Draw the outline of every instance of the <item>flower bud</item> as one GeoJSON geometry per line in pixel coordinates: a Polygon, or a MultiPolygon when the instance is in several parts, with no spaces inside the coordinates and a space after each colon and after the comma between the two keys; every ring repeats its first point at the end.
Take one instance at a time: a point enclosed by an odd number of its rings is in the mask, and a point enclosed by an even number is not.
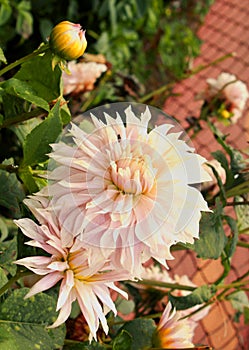
{"type": "Polygon", "coordinates": [[[68,21],[63,21],[56,25],[53,29],[50,35],[49,43],[51,48],[54,53],[63,59],[69,60],[73,60],[78,58],[83,55],[87,45],[87,42],[85,36],[85,31],[82,30],[80,24],[75,24],[68,21]]]}

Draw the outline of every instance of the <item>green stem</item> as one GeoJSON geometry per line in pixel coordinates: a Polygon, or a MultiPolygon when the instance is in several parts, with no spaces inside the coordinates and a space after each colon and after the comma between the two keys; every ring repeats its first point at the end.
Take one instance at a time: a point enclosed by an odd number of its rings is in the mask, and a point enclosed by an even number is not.
{"type": "Polygon", "coordinates": [[[171,289],[185,290],[189,291],[193,291],[197,288],[195,287],[183,285],[176,283],[170,283],[158,281],[152,280],[143,279],[143,280],[136,282],[131,282],[134,283],[146,285],[153,287],[161,287],[171,289]]]}
{"type": "Polygon", "coordinates": [[[232,53],[230,53],[220,57],[208,64],[204,65],[200,65],[194,69],[189,73],[188,74],[184,74],[181,79],[175,79],[173,82],[169,83],[166,84],[157,89],[156,89],[142,97],[138,100],[139,103],[143,103],[148,100],[155,96],[160,94],[174,86],[178,81],[191,77],[196,74],[208,68],[217,64],[230,57],[232,57],[236,54],[232,53]]]}
{"type": "Polygon", "coordinates": [[[157,89],[156,89],[142,97],[138,100],[139,103],[143,103],[148,100],[155,96],[160,94],[174,86],[174,84],[178,81],[176,80],[174,81],[166,84],[157,89]]]}
{"type": "Polygon", "coordinates": [[[238,241],[237,243],[237,247],[238,246],[246,248],[249,248],[249,243],[244,242],[242,241],[238,241]]]}
{"type": "Polygon", "coordinates": [[[225,253],[222,253],[221,256],[222,264],[224,268],[222,275],[216,280],[214,284],[217,286],[218,284],[219,286],[221,282],[224,281],[224,280],[227,276],[230,270],[230,264],[229,259],[225,253]]]}
{"type": "Polygon", "coordinates": [[[235,281],[229,284],[219,284],[221,285],[217,286],[217,289],[225,289],[225,290],[233,288],[238,288],[243,286],[249,284],[249,280],[246,280],[242,281],[235,281]]]}
{"type": "Polygon", "coordinates": [[[195,310],[189,314],[187,314],[187,315],[180,318],[180,320],[185,319],[191,317],[204,309],[210,305],[214,303],[215,300],[212,299],[206,303],[198,308],[198,309],[195,310]]]}
{"type": "Polygon", "coordinates": [[[105,84],[110,78],[111,80],[111,74],[105,74],[101,79],[97,88],[93,90],[88,98],[83,104],[80,108],[80,111],[83,112],[84,112],[89,109],[89,108],[94,101],[99,92],[99,91],[105,84]]]}
{"type": "Polygon", "coordinates": [[[2,69],[0,71],[0,76],[1,76],[10,70],[23,63],[40,54],[43,53],[49,49],[49,44],[47,43],[48,44],[41,45],[38,49],[27,55],[8,65],[2,69]]]}
{"type": "Polygon", "coordinates": [[[43,109],[39,107],[27,113],[23,113],[12,118],[4,120],[2,124],[0,125],[0,129],[8,127],[14,124],[28,120],[39,116],[42,117],[42,116],[46,116],[48,112],[43,109]]]}
{"type": "Polygon", "coordinates": [[[196,68],[191,71],[190,74],[187,74],[187,77],[190,76],[194,75],[205,69],[215,65],[227,59],[228,58],[237,56],[236,55],[236,53],[232,52],[224,55],[223,55],[210,63],[205,65],[200,65],[196,68]]]}
{"type": "MultiPolygon", "coordinates": [[[[246,180],[246,181],[227,190],[226,193],[226,197],[228,198],[238,196],[243,194],[248,193],[249,180],[246,180]]],[[[241,203],[243,203],[242,201],[241,203]]]]}
{"type": "Polygon", "coordinates": [[[22,271],[24,270],[19,270],[4,286],[0,288],[0,296],[6,292],[16,281],[23,277],[33,274],[31,271],[26,271],[28,270],[22,271]]]}
{"type": "Polygon", "coordinates": [[[231,202],[227,202],[226,205],[226,206],[230,206],[245,205],[249,205],[249,201],[235,201],[231,202]]]}

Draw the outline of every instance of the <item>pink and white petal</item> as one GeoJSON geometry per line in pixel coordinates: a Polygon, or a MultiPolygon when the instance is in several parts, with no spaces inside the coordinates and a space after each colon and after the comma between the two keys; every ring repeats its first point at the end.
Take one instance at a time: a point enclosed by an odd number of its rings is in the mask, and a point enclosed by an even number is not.
{"type": "Polygon", "coordinates": [[[39,240],[43,238],[43,233],[39,226],[33,221],[32,220],[27,218],[22,218],[24,219],[14,220],[14,222],[22,231],[24,235],[35,240],[39,240]]]}
{"type": "Polygon", "coordinates": [[[62,308],[69,298],[69,294],[71,293],[72,289],[74,286],[74,274],[72,270],[68,270],[64,275],[64,277],[61,284],[58,298],[57,305],[57,311],[61,308],[62,308]]]}
{"type": "Polygon", "coordinates": [[[96,334],[97,331],[99,326],[99,322],[98,317],[96,317],[94,309],[92,303],[92,290],[91,286],[85,284],[77,280],[76,280],[75,284],[77,299],[81,310],[85,318],[90,330],[90,332],[93,338],[97,341],[96,334]]]}
{"type": "Polygon", "coordinates": [[[15,264],[22,265],[26,267],[37,274],[42,275],[44,275],[50,272],[47,266],[48,266],[49,263],[51,263],[51,259],[50,257],[40,256],[34,256],[32,257],[28,257],[20,259],[16,261],[15,260],[15,264]]]}
{"type": "Polygon", "coordinates": [[[28,298],[36,294],[44,291],[49,289],[54,286],[57,282],[63,278],[63,273],[53,272],[51,273],[50,273],[37,282],[30,290],[25,297],[26,298],[28,298]]]}
{"type": "Polygon", "coordinates": [[[119,293],[120,294],[126,299],[128,299],[129,298],[128,293],[119,288],[112,282],[104,283],[107,284],[105,285],[119,293]]]}
{"type": "Polygon", "coordinates": [[[115,305],[110,296],[110,293],[108,287],[104,285],[94,284],[93,284],[92,288],[97,297],[100,299],[103,304],[107,306],[110,311],[111,309],[116,316],[117,312],[115,305]]]}
{"type": "Polygon", "coordinates": [[[65,322],[68,318],[70,315],[72,307],[72,303],[76,300],[76,295],[74,291],[72,289],[71,294],[70,292],[66,301],[61,308],[59,313],[58,317],[54,323],[50,326],[47,328],[54,328],[59,326],[65,322]]]}

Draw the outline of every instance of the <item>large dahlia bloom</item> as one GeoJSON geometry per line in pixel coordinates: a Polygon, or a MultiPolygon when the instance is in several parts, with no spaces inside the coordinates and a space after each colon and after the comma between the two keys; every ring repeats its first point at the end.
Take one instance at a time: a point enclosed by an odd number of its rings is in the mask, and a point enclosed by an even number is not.
{"type": "Polygon", "coordinates": [[[189,322],[188,319],[180,319],[183,315],[179,311],[177,312],[174,308],[172,311],[172,306],[170,302],[169,302],[166,307],[162,315],[156,330],[154,338],[154,345],[161,348],[165,349],[192,348],[194,347],[192,340],[194,333],[194,331],[189,322]]]}
{"type": "MultiPolygon", "coordinates": [[[[93,338],[96,340],[96,333],[99,327],[99,320],[106,334],[108,333],[108,327],[105,315],[108,311],[112,310],[116,315],[116,308],[111,298],[109,289],[113,289],[127,298],[127,294],[115,286],[114,282],[129,278],[123,271],[113,270],[108,262],[107,263],[99,253],[93,254],[83,248],[77,238],[74,239],[70,247],[65,247],[62,242],[60,234],[60,226],[51,213],[42,208],[46,207],[46,199],[41,198],[39,207],[39,200],[36,198],[30,200],[36,202],[38,209],[34,210],[37,218],[42,224],[38,225],[32,220],[27,218],[16,220],[15,221],[25,235],[32,240],[26,243],[35,247],[41,248],[50,255],[48,256],[33,256],[17,260],[16,263],[24,266],[42,277],[30,290],[26,297],[27,298],[53,287],[57,282],[61,281],[57,305],[57,309],[59,313],[58,317],[51,327],[56,327],[66,321],[69,316],[71,311],[72,303],[77,300],[81,310],[90,329],[89,340],[93,338]]],[[[32,205],[29,200],[25,203],[32,205]]]]}
{"type": "Polygon", "coordinates": [[[151,116],[148,106],[138,119],[130,107],[125,110],[126,119],[124,123],[119,114],[115,119],[105,113],[105,123],[93,116],[94,130],[89,134],[73,124],[69,132],[72,138],[72,144],[67,144],[62,142],[52,145],[53,151],[49,156],[59,164],[49,175],[49,179],[54,181],[47,188],[48,195],[52,196],[53,209],[65,231],[79,237],[84,247],[99,247],[104,255],[111,255],[112,263],[127,269],[138,276],[141,263],[152,257],[165,265],[165,259],[171,259],[170,247],[177,242],[186,242],[193,243],[194,238],[198,238],[201,211],[207,211],[208,207],[196,185],[210,179],[202,165],[206,160],[195,153],[181,138],[181,133],[170,132],[174,125],[163,124],[150,130],[149,123],[151,116]]]}

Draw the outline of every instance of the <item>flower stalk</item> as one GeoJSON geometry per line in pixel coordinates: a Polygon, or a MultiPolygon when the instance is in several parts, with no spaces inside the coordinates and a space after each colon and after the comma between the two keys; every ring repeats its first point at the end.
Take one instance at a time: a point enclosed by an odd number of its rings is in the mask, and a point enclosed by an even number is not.
{"type": "Polygon", "coordinates": [[[173,289],[191,291],[193,291],[197,288],[195,287],[189,286],[176,283],[162,282],[160,281],[143,279],[143,280],[136,282],[136,283],[153,287],[159,287],[173,289]]]}
{"type": "Polygon", "coordinates": [[[43,109],[39,107],[37,107],[29,112],[23,113],[20,114],[10,119],[8,119],[4,120],[2,124],[0,125],[0,129],[6,128],[10,126],[18,123],[23,122],[30,119],[38,117],[42,117],[46,116],[48,112],[43,109]]]}
{"type": "Polygon", "coordinates": [[[8,281],[5,285],[0,288],[0,296],[4,294],[11,286],[21,278],[34,274],[30,271],[26,270],[17,270],[16,274],[8,280],[8,281]]]}
{"type": "Polygon", "coordinates": [[[50,49],[49,45],[48,43],[42,45],[36,50],[29,54],[23,57],[8,65],[2,69],[0,71],[0,76],[1,76],[19,65],[20,65],[36,56],[40,55],[40,54],[44,53],[50,49]]]}

